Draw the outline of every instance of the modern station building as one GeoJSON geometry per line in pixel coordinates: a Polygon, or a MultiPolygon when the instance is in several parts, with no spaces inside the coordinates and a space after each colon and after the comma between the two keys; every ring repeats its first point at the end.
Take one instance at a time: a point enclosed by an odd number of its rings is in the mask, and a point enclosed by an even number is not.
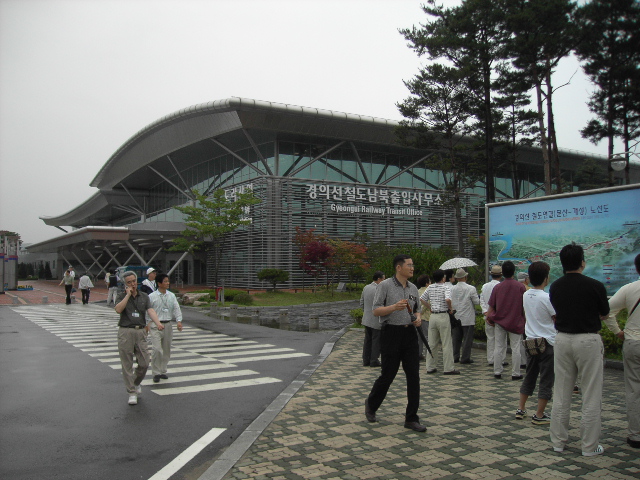
{"type": "MultiPolygon", "coordinates": [[[[189,107],[157,120],[131,137],[104,163],[91,184],[98,192],[71,211],[55,217],[41,217],[45,223],[65,231],[63,235],[28,247],[31,257],[56,254],[54,275],[61,276],[67,263],[98,276],[121,265],[152,265],[159,271],[172,272],[172,282],[203,285],[211,281],[212,259],[207,253],[183,254],[166,250],[184,228],[183,216],[175,207],[193,202],[192,188],[207,193],[223,188],[229,197],[250,187],[262,202],[249,208],[251,224],[232,233],[218,274],[228,287],[265,288],[255,274],[266,267],[290,271],[289,289],[304,284],[294,243],[296,227],[348,241],[355,233],[368,234],[371,242],[384,242],[389,245],[416,244],[427,246],[456,245],[453,210],[440,204],[446,174],[426,167],[425,160],[435,152],[410,148],[400,145],[394,132],[399,123],[387,119],[234,97],[189,107]]],[[[543,195],[542,152],[537,148],[522,148],[518,158],[520,197],[543,195]]],[[[483,235],[485,187],[480,183],[464,195],[464,234],[483,235]]],[[[606,164],[607,158],[576,152],[561,152],[561,167],[568,180],[587,157],[606,164]]],[[[502,199],[512,199],[514,188],[511,172],[505,167],[496,169],[496,195],[502,199]]],[[[640,169],[632,167],[631,175],[634,182],[640,181],[640,169]]]]}

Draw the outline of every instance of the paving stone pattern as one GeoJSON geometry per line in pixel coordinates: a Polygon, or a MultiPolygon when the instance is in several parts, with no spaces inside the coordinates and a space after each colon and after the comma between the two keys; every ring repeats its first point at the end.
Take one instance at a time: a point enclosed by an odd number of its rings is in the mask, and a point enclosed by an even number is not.
{"type": "Polygon", "coordinates": [[[437,374],[427,375],[424,364],[421,371],[421,421],[429,428],[425,435],[403,428],[403,416],[406,404],[406,383],[401,369],[377,415],[380,422],[369,425],[364,416],[364,401],[380,370],[361,366],[362,332],[348,331],[339,341],[330,355],[280,413],[224,479],[267,479],[290,480],[315,479],[338,480],[383,479],[636,479],[640,478],[640,452],[626,445],[626,419],[622,371],[605,369],[602,443],[606,453],[593,457],[582,457],[579,440],[581,395],[575,395],[572,407],[570,440],[563,454],[553,452],[549,439],[548,426],[533,426],[529,416],[535,412],[535,396],[529,401],[527,419],[515,420],[520,383],[506,376],[501,380],[494,379],[491,368],[486,365],[485,351],[474,350],[475,365],[460,365],[461,376],[443,376],[441,362],[437,374]]]}

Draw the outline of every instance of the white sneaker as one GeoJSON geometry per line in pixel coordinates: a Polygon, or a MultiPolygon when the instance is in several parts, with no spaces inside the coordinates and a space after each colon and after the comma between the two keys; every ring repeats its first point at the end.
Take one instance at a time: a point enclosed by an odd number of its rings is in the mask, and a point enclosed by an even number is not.
{"type": "Polygon", "coordinates": [[[594,451],[592,452],[582,452],[582,455],[587,457],[599,455],[604,453],[604,449],[602,445],[598,445],[594,451]]]}
{"type": "Polygon", "coordinates": [[[141,385],[136,385],[138,386],[135,386],[136,395],[140,396],[142,394],[142,390],[141,385]]]}
{"type": "Polygon", "coordinates": [[[136,405],[138,400],[137,397],[137,395],[130,395],[129,397],[128,404],[131,405],[136,405]]]}

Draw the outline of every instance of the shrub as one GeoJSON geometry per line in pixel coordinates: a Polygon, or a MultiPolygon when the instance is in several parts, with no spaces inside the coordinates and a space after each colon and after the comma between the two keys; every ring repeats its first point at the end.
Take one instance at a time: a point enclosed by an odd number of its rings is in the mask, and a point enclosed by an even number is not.
{"type": "Polygon", "coordinates": [[[246,292],[242,290],[232,289],[225,289],[224,292],[224,296],[225,302],[228,301],[234,301],[237,295],[242,293],[246,293],[246,292]]]}
{"type": "Polygon", "coordinates": [[[354,283],[347,283],[346,286],[346,290],[351,292],[354,291],[362,291],[365,285],[366,284],[354,283]]]}
{"type": "Polygon", "coordinates": [[[361,325],[362,323],[363,313],[363,309],[359,308],[355,309],[350,310],[349,314],[354,320],[357,325],[361,325]]]}
{"type": "Polygon", "coordinates": [[[253,303],[253,297],[245,292],[243,292],[236,294],[233,298],[233,302],[244,305],[252,305],[253,303]]]}

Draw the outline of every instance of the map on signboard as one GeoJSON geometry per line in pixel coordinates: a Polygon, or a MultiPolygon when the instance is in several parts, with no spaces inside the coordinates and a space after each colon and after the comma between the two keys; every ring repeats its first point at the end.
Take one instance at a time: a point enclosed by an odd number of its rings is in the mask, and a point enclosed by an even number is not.
{"type": "Polygon", "coordinates": [[[551,266],[550,283],[563,274],[559,253],[563,246],[573,241],[582,246],[585,252],[586,267],[583,273],[605,284],[608,295],[613,295],[622,285],[639,279],[634,264],[634,258],[640,251],[640,188],[546,199],[532,202],[514,203],[505,205],[495,204],[488,207],[489,265],[510,260],[516,264],[517,271],[526,271],[530,263],[539,260],[544,261],[551,266]]]}

